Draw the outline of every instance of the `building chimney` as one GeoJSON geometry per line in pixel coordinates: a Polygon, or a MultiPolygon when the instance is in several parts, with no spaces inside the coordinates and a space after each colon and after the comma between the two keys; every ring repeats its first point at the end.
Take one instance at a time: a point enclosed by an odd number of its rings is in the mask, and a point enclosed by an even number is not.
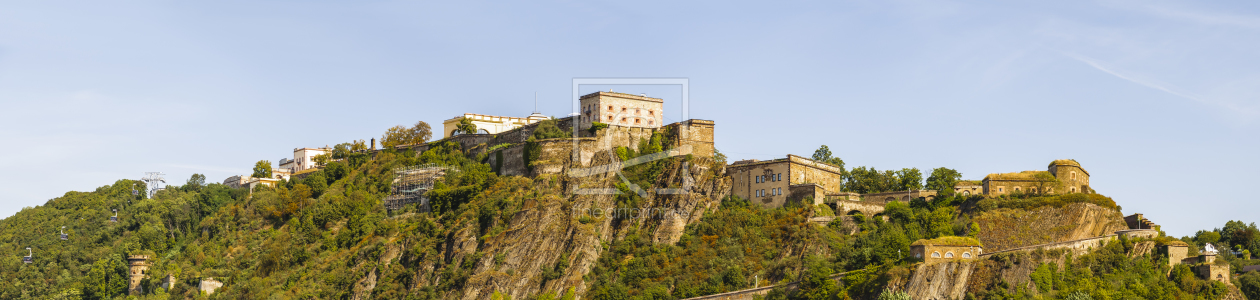
{"type": "Polygon", "coordinates": [[[376,146],[375,138],[371,138],[371,150],[375,150],[376,146]]]}

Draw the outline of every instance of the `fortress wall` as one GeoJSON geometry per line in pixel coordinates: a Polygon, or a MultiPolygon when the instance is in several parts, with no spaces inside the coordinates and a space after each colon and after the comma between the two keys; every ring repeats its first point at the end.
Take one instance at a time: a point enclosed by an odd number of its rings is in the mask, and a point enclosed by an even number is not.
{"type": "Polygon", "coordinates": [[[1087,254],[1092,249],[1100,248],[1110,242],[1118,240],[1118,235],[1114,234],[1077,240],[1037,245],[1016,248],[982,254],[981,257],[986,257],[996,254],[1020,251],[1021,252],[1032,252],[1038,250],[1042,250],[1065,249],[1072,252],[1076,256],[1087,254]]]}
{"type": "Polygon", "coordinates": [[[502,155],[495,154],[489,155],[489,163],[493,166],[498,164],[498,159],[501,157],[503,161],[500,166],[499,175],[504,176],[525,176],[527,173],[527,169],[524,163],[524,144],[518,144],[498,150],[502,155]]]}
{"type": "Polygon", "coordinates": [[[788,159],[791,172],[786,175],[790,176],[790,182],[794,184],[814,183],[830,192],[836,192],[840,191],[841,184],[841,173],[836,167],[795,156],[789,154],[788,159]]]}

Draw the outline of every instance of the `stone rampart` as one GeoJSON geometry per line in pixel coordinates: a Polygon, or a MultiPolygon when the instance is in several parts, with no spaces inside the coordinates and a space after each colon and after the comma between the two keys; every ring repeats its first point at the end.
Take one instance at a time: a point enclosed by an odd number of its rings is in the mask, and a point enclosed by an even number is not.
{"type": "Polygon", "coordinates": [[[909,191],[898,191],[875,193],[862,194],[861,197],[866,201],[880,201],[884,202],[897,201],[907,202],[913,199],[924,198],[929,201],[934,200],[938,192],[934,190],[911,190],[909,191]]]}
{"type": "MultiPolygon", "coordinates": [[[[615,149],[625,147],[637,150],[641,141],[649,140],[660,128],[649,128],[618,126],[613,125],[598,131],[596,135],[580,134],[578,138],[564,138],[540,140],[535,141],[540,152],[532,167],[525,164],[525,156],[528,137],[537,126],[532,125],[505,132],[491,140],[488,144],[512,143],[510,147],[496,149],[487,155],[488,160],[492,166],[496,166],[500,175],[507,176],[530,176],[542,174],[559,174],[570,168],[584,168],[605,165],[618,160],[615,149]]],[[[675,139],[669,146],[673,154],[712,155],[712,121],[690,120],[686,122],[701,124],[696,126],[690,126],[689,139],[675,139]],[[700,152],[709,151],[706,153],[696,153],[698,147],[700,152]],[[707,131],[702,127],[709,124],[707,131]]],[[[567,130],[572,118],[565,118],[557,121],[562,130],[567,130]]],[[[689,126],[674,123],[670,130],[680,130],[689,126]]]]}
{"type": "Polygon", "coordinates": [[[1001,253],[1020,252],[1032,252],[1038,250],[1044,250],[1065,249],[1072,252],[1074,255],[1078,256],[1086,254],[1093,249],[1100,248],[1110,242],[1118,240],[1118,235],[1113,234],[1108,235],[1076,240],[1044,244],[1021,247],[982,254],[981,257],[986,257],[1001,253]]]}
{"type": "Polygon", "coordinates": [[[835,201],[835,209],[837,214],[850,215],[857,214],[859,213],[868,217],[879,215],[883,213],[885,209],[886,202],[880,201],[849,201],[835,201]]]}

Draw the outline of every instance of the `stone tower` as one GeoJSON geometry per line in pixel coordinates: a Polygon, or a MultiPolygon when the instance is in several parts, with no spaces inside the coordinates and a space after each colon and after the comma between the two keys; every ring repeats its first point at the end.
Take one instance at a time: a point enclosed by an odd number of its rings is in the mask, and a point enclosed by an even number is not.
{"type": "Polygon", "coordinates": [[[1089,184],[1089,173],[1083,169],[1079,163],[1074,160],[1067,159],[1056,160],[1049,164],[1048,171],[1059,180],[1063,188],[1063,192],[1074,193],[1089,193],[1090,189],[1089,184]]]}
{"type": "Polygon", "coordinates": [[[127,258],[129,269],[129,273],[128,290],[130,295],[139,295],[143,293],[143,289],[141,285],[142,280],[146,278],[149,265],[147,261],[150,257],[146,255],[132,255],[127,258]]]}

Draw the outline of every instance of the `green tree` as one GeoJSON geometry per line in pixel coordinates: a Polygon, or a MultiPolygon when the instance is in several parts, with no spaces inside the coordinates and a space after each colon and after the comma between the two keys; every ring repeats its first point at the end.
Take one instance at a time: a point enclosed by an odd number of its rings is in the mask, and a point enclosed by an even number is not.
{"type": "Polygon", "coordinates": [[[109,299],[121,294],[127,289],[127,269],[119,256],[116,254],[109,258],[96,260],[93,264],[85,279],[85,298],[90,299],[109,299]]]}
{"type": "Polygon", "coordinates": [[[402,145],[422,144],[427,142],[432,136],[431,128],[426,122],[420,121],[410,128],[402,125],[395,126],[388,129],[381,139],[381,146],[387,149],[402,145]]]}
{"type": "Polygon", "coordinates": [[[1221,240],[1221,234],[1215,231],[1209,231],[1201,230],[1195,233],[1194,241],[1200,244],[1215,243],[1221,240]]]}
{"type": "Polygon", "coordinates": [[[841,170],[845,170],[845,164],[843,160],[838,157],[834,157],[833,154],[827,145],[821,145],[819,149],[814,152],[811,158],[816,161],[832,165],[841,169],[841,170]]]}
{"type": "Polygon", "coordinates": [[[200,189],[205,186],[205,181],[206,179],[204,174],[195,173],[189,178],[184,187],[188,191],[195,191],[200,189]]]}
{"type": "Polygon", "coordinates": [[[259,160],[255,165],[253,169],[253,173],[251,176],[255,178],[272,178],[272,166],[270,161],[266,160],[259,160]]]}
{"type": "Polygon", "coordinates": [[[920,190],[923,186],[923,179],[921,171],[916,168],[904,168],[896,172],[896,178],[898,182],[898,188],[895,190],[920,190]]]}
{"type": "Polygon", "coordinates": [[[1239,288],[1248,299],[1260,299],[1260,272],[1252,271],[1254,272],[1248,272],[1238,277],[1239,283],[1239,288]]]}
{"type": "Polygon", "coordinates": [[[556,119],[549,119],[539,122],[533,133],[532,138],[536,140],[556,138],[567,138],[572,136],[572,133],[568,131],[560,129],[557,125],[556,119]]]}
{"type": "Polygon", "coordinates": [[[906,292],[902,291],[898,291],[890,289],[886,289],[878,296],[877,300],[912,300],[911,296],[906,292]]]}
{"type": "Polygon", "coordinates": [[[929,190],[937,190],[940,195],[952,195],[954,187],[961,178],[961,173],[953,169],[941,167],[933,169],[927,180],[925,188],[929,190]]]}
{"type": "Polygon", "coordinates": [[[330,155],[332,159],[344,159],[348,157],[352,152],[351,148],[354,146],[350,143],[339,143],[341,144],[334,145],[330,155]]]}
{"type": "Polygon", "coordinates": [[[839,289],[834,280],[830,279],[830,275],[835,272],[828,265],[825,259],[815,257],[810,259],[809,265],[807,266],[805,279],[801,281],[798,287],[799,289],[795,295],[794,299],[803,299],[816,300],[831,299],[838,293],[839,289]]]}
{"type": "Polygon", "coordinates": [[[458,122],[456,126],[456,130],[461,134],[473,134],[477,133],[478,128],[472,121],[470,118],[461,118],[458,122]]]}

